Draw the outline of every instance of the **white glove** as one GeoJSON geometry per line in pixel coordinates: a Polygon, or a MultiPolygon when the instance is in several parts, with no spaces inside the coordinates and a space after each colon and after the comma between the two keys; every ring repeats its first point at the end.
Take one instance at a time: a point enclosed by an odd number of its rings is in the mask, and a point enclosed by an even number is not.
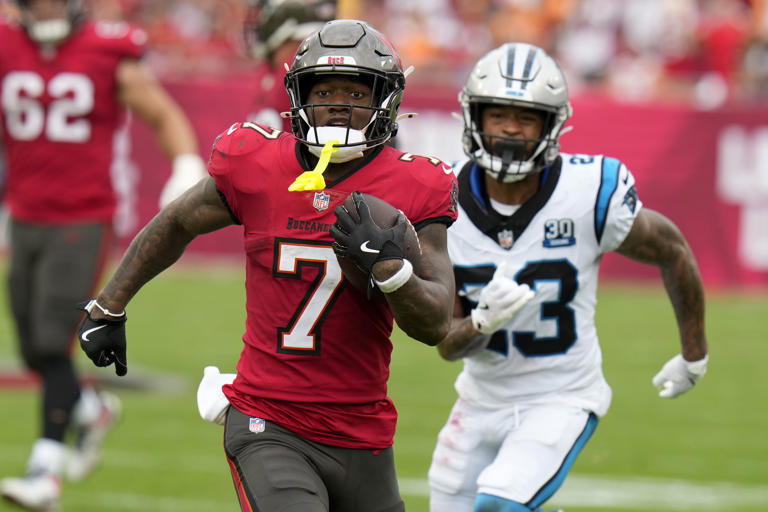
{"type": "Polygon", "coordinates": [[[204,368],[204,374],[197,391],[197,404],[200,415],[204,420],[221,425],[223,425],[226,417],[226,412],[229,402],[222,390],[222,386],[226,384],[231,384],[237,375],[232,373],[221,374],[217,366],[208,366],[204,368]]]}
{"type": "Polygon", "coordinates": [[[682,355],[678,354],[667,362],[657,374],[653,377],[652,382],[655,387],[659,390],[659,396],[663,398],[673,398],[691,389],[702,376],[706,373],[708,356],[698,361],[690,362],[683,359],[682,355]]]}
{"type": "Polygon", "coordinates": [[[195,154],[183,154],[174,158],[172,166],[172,172],[171,176],[164,186],[159,199],[160,208],[164,208],[168,204],[198,182],[207,175],[206,167],[201,158],[195,154]]]}
{"type": "Polygon", "coordinates": [[[505,275],[508,262],[503,261],[496,270],[491,281],[482,289],[478,306],[471,311],[472,325],[483,334],[492,334],[505,324],[527,303],[534,297],[534,293],[527,284],[520,284],[505,275]]]}

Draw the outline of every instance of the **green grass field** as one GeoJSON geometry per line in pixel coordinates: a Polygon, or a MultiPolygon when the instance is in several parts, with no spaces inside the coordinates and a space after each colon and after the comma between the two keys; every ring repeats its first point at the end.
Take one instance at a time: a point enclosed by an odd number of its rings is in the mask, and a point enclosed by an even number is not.
{"type": "MultiPolygon", "coordinates": [[[[578,460],[569,480],[549,506],[561,505],[569,512],[671,512],[681,510],[768,511],[768,350],[768,295],[717,293],[709,295],[707,317],[711,356],[709,373],[691,393],[675,400],[659,399],[649,381],[662,364],[679,350],[673,314],[660,285],[654,288],[607,285],[600,290],[597,320],[604,352],[605,373],[614,390],[613,406],[578,460]]],[[[102,469],[81,484],[65,484],[64,512],[131,511],[173,511],[202,512],[239,510],[221,445],[222,429],[198,418],[194,395],[204,365],[213,364],[232,372],[241,347],[244,294],[242,274],[239,268],[223,266],[208,268],[183,263],[147,285],[128,307],[129,375],[110,388],[122,398],[125,416],[107,440],[102,469]]],[[[452,383],[462,364],[443,362],[434,350],[397,334],[389,389],[400,414],[395,450],[404,499],[410,512],[428,511],[425,481],[435,438],[455,398],[452,383]]],[[[0,476],[22,473],[30,445],[37,434],[38,397],[34,391],[0,389],[0,476]]],[[[18,367],[5,293],[0,298],[0,359],[12,367],[18,367]]],[[[114,383],[112,372],[93,368],[81,353],[77,363],[86,372],[114,383]]],[[[16,510],[3,502],[0,511],[16,510]]]]}

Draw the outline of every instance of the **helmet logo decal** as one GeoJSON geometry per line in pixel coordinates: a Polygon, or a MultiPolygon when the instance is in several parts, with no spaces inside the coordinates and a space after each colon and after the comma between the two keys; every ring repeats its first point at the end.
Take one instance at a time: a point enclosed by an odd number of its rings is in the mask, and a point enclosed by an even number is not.
{"type": "Polygon", "coordinates": [[[327,65],[356,65],[355,57],[349,56],[323,56],[318,59],[317,64],[320,65],[326,64],[327,65]]]}

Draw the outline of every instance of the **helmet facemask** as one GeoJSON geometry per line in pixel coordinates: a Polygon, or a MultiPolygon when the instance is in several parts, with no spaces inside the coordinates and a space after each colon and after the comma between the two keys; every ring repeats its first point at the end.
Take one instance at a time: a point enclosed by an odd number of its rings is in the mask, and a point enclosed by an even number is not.
{"type": "Polygon", "coordinates": [[[465,153],[497,181],[506,183],[518,181],[551,165],[559,154],[559,137],[572,112],[568,99],[564,76],[553,60],[542,49],[523,43],[508,43],[490,52],[477,63],[459,97],[464,123],[463,144],[465,153]],[[534,110],[542,116],[542,130],[540,136],[534,140],[488,134],[482,130],[482,111],[489,106],[511,106],[534,110]]]}
{"type": "Polygon", "coordinates": [[[49,19],[45,20],[37,20],[31,12],[29,8],[29,0],[19,0],[18,3],[22,16],[22,22],[30,38],[38,44],[47,45],[54,45],[59,43],[68,37],[83,18],[84,14],[82,0],[66,0],[66,16],[62,18],[49,19]]]}

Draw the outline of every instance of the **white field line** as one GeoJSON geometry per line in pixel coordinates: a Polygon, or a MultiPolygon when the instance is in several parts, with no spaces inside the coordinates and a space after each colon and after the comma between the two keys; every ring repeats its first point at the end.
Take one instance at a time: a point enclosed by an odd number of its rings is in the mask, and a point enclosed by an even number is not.
{"type": "MultiPolygon", "coordinates": [[[[547,508],[576,506],[597,510],[604,509],[665,510],[685,512],[690,511],[730,511],[744,509],[768,511],[768,485],[750,485],[728,482],[698,482],[685,480],[644,477],[624,477],[600,475],[571,474],[557,493],[547,504],[547,508]]],[[[129,480],[121,489],[96,493],[80,491],[76,485],[65,488],[65,500],[70,506],[103,504],[105,510],[172,512],[183,510],[187,512],[198,512],[238,510],[234,490],[230,499],[212,500],[131,493],[131,485],[129,480]]],[[[152,470],[164,467],[168,462],[141,453],[106,450],[102,461],[103,467],[152,470]]],[[[187,470],[211,474],[227,471],[223,456],[188,455],[177,462],[187,470]]],[[[426,479],[400,478],[400,493],[405,496],[429,496],[429,489],[426,479]]],[[[20,447],[14,444],[1,444],[0,453],[23,464],[29,447],[20,447]]]]}
{"type": "MultiPolygon", "coordinates": [[[[677,511],[713,511],[736,510],[740,508],[768,507],[768,486],[751,486],[722,482],[706,484],[689,481],[634,477],[625,478],[574,474],[569,477],[561,489],[547,505],[551,507],[567,507],[571,506],[586,507],[596,510],[607,508],[613,509],[654,510],[659,508],[677,511]]],[[[200,512],[238,510],[234,490],[231,500],[205,500],[167,496],[146,495],[127,492],[79,492],[76,487],[66,489],[66,500],[69,505],[102,505],[110,510],[169,512],[183,511],[188,512],[200,512]]],[[[426,480],[402,478],[400,482],[400,491],[405,496],[428,496],[429,492],[426,480]]]]}
{"type": "MultiPolygon", "coordinates": [[[[575,506],[580,507],[622,509],[640,509],[653,510],[657,508],[679,511],[714,511],[737,510],[741,507],[752,507],[763,506],[762,510],[768,510],[768,486],[753,486],[724,482],[705,483],[680,480],[640,477],[617,477],[577,474],[571,474],[561,488],[548,503],[549,508],[556,506],[562,507],[575,506]]],[[[427,496],[429,491],[426,481],[422,479],[400,479],[401,494],[427,496]]]]}

